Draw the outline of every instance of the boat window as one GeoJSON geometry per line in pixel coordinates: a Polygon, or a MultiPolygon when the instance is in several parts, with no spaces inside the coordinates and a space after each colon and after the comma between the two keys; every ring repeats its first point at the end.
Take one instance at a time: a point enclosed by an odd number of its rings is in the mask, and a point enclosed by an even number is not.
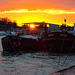
{"type": "Polygon", "coordinates": [[[68,37],[67,36],[66,34],[60,34],[60,36],[68,37]]]}
{"type": "Polygon", "coordinates": [[[53,34],[49,34],[48,36],[53,36],[53,34]]]}

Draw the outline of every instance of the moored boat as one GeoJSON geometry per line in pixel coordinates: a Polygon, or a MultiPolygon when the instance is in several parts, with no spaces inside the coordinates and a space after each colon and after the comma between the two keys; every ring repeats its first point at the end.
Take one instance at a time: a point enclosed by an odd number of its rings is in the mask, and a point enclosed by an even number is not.
{"type": "Polygon", "coordinates": [[[75,53],[75,36],[69,33],[61,32],[51,32],[53,33],[49,33],[47,37],[47,38],[44,39],[43,41],[44,41],[47,48],[48,53],[49,52],[56,53],[75,53]]]}
{"type": "MultiPolygon", "coordinates": [[[[75,53],[75,36],[72,34],[65,31],[57,32],[58,31],[52,32],[51,33],[48,29],[47,24],[49,23],[35,23],[36,25],[35,24],[36,28],[35,32],[34,29],[33,29],[29,31],[29,29],[27,29],[28,27],[27,27],[26,28],[27,34],[24,36],[9,35],[3,38],[2,37],[2,41],[3,51],[15,52],[13,51],[17,52],[19,51],[32,52],[36,52],[41,51],[45,52],[43,51],[54,53],[75,53]]],[[[30,25],[32,23],[25,23],[25,24],[29,24],[28,26],[30,27],[30,25]]]]}

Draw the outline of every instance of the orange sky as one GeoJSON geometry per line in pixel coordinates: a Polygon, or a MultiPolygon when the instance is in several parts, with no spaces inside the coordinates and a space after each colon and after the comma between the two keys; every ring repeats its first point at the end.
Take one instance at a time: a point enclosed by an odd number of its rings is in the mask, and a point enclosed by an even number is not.
{"type": "Polygon", "coordinates": [[[67,19],[67,22],[65,22],[69,25],[73,26],[73,25],[75,22],[75,0],[0,0],[0,17],[7,17],[13,21],[15,21],[19,24],[17,25],[22,25],[22,23],[33,22],[40,22],[44,21],[49,23],[60,24],[64,23],[64,19],[67,19]]]}

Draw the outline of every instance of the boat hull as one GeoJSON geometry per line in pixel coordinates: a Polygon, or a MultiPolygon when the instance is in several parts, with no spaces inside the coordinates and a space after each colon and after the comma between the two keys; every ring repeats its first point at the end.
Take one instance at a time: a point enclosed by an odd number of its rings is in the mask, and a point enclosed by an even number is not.
{"type": "Polygon", "coordinates": [[[16,52],[20,51],[29,52],[37,52],[38,51],[37,46],[37,40],[35,39],[31,39],[23,38],[16,36],[7,36],[3,38],[2,37],[2,41],[3,51],[16,52]]]}
{"type": "Polygon", "coordinates": [[[45,40],[44,43],[45,41],[46,48],[48,52],[53,53],[75,53],[75,45],[74,40],[45,40]]]}
{"type": "Polygon", "coordinates": [[[72,35],[67,33],[67,35],[66,33],[64,34],[63,32],[62,35],[66,35],[68,36],[61,36],[60,37],[61,33],[57,32],[59,33],[54,33],[48,34],[51,36],[44,38],[33,39],[31,38],[24,38],[17,36],[7,36],[3,38],[2,37],[2,41],[3,51],[16,52],[20,51],[29,52],[41,52],[39,51],[54,53],[75,53],[75,36],[72,35]]]}

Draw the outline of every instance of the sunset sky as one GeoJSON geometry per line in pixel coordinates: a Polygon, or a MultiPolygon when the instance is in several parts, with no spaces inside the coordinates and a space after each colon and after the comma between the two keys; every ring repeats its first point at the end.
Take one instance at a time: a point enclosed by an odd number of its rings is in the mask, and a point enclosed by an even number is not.
{"type": "Polygon", "coordinates": [[[68,20],[66,22],[66,23],[71,26],[73,26],[75,22],[75,0],[0,0],[0,17],[3,18],[7,17],[13,21],[15,21],[19,24],[17,25],[22,25],[22,23],[35,22],[44,22],[42,21],[49,23],[58,24],[62,25],[60,24],[64,23],[64,19],[68,20]]]}

